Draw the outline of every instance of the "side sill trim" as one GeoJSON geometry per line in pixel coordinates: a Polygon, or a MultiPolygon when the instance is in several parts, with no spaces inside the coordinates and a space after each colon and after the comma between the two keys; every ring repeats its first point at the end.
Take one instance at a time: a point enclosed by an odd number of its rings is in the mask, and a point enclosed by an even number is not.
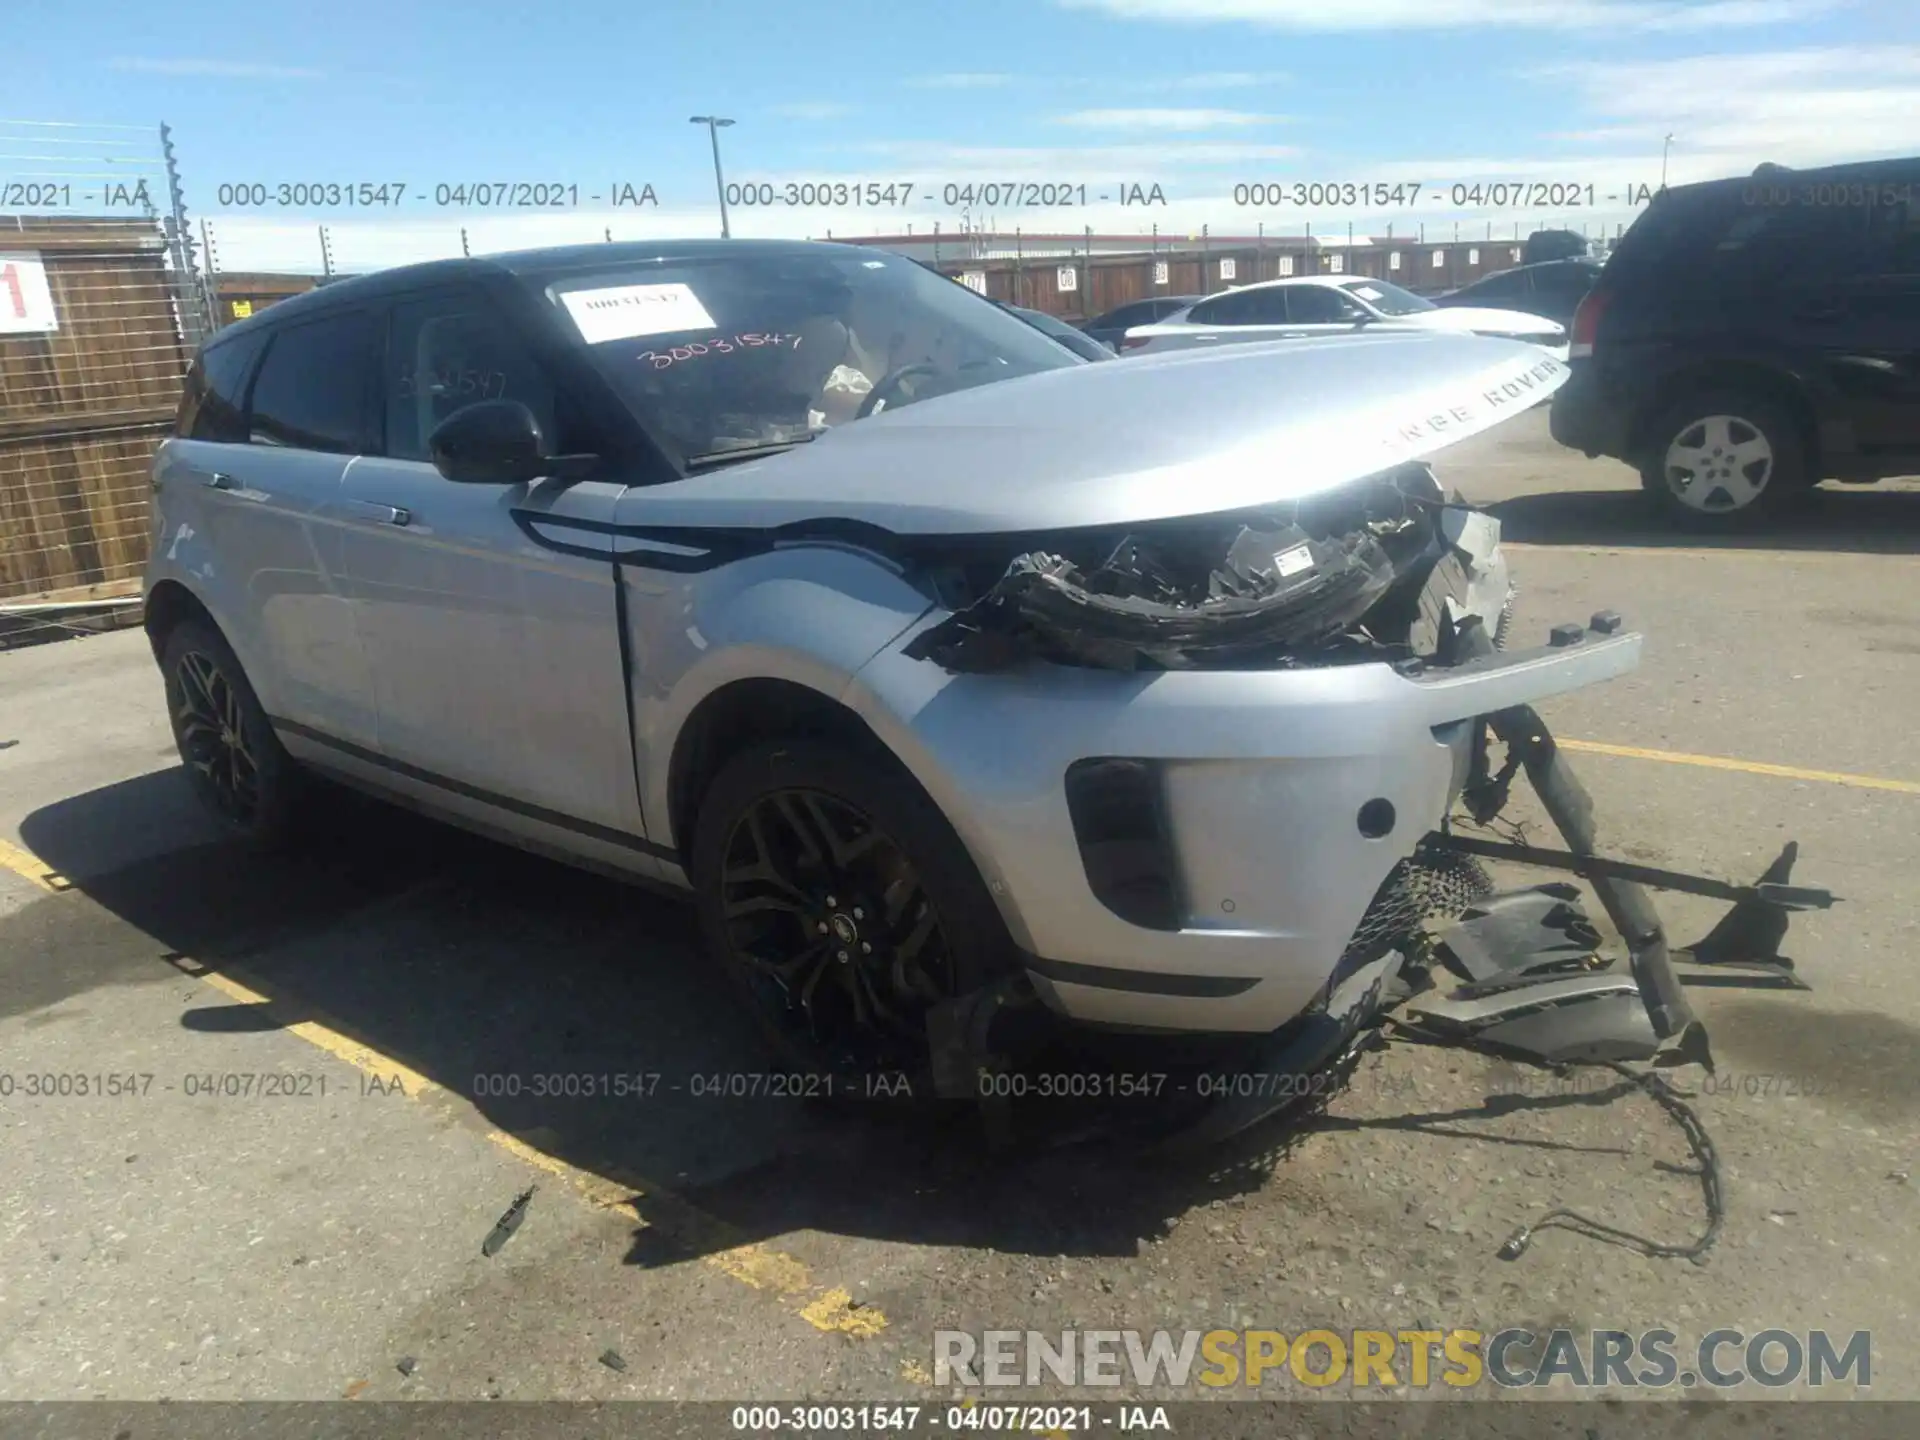
{"type": "Polygon", "coordinates": [[[301,738],[405,778],[554,827],[660,859],[679,862],[678,851],[640,836],[584,820],[462,782],[340,739],[300,723],[277,717],[268,717],[275,730],[301,738]]]}

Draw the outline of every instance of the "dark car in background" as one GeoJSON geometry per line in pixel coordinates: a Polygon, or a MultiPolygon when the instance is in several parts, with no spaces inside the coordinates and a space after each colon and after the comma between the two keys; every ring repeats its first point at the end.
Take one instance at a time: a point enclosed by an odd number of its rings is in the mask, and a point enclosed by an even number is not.
{"type": "Polygon", "coordinates": [[[1898,159],[1801,170],[1765,165],[1751,176],[1676,187],[1659,194],[1624,236],[1573,318],[1569,381],[1553,398],[1550,429],[1558,441],[1590,456],[1607,455],[1636,466],[1649,495],[1673,518],[1698,527],[1728,527],[1777,515],[1803,490],[1824,479],[1859,482],[1920,473],[1920,159],[1898,159]]]}
{"type": "Polygon", "coordinates": [[[1059,318],[1044,312],[1027,308],[1003,304],[1002,308],[1017,316],[1084,359],[1092,361],[1114,360],[1115,352],[1059,318]]]}
{"type": "Polygon", "coordinates": [[[1120,306],[1088,321],[1081,328],[1081,332],[1113,351],[1117,351],[1121,337],[1132,327],[1156,323],[1175,313],[1199,302],[1203,297],[1196,295],[1154,297],[1120,306]]]}
{"type": "Polygon", "coordinates": [[[1579,258],[1524,265],[1490,274],[1463,287],[1432,298],[1434,304],[1446,308],[1465,306],[1504,308],[1539,315],[1569,327],[1576,308],[1600,276],[1602,265],[1599,261],[1579,258]]]}

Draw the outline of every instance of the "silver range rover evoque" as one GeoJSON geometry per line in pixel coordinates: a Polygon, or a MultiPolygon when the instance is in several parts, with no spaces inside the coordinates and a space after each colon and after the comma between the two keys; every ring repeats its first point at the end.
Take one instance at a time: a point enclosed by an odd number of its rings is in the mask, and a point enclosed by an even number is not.
{"type": "MultiPolygon", "coordinates": [[[[309,784],[323,776],[565,860],[692,892],[705,945],[784,1061],[817,1074],[897,1069],[953,1094],[1000,1012],[1025,1008],[1070,1033],[1204,1036],[1310,1070],[1405,990],[1415,929],[1487,898],[1477,858],[1449,845],[1451,807],[1505,790],[1487,761],[1494,741],[1524,764],[1577,853],[1593,849],[1576,785],[1529,705],[1634,667],[1642,640],[1605,614],[1531,649],[1505,643],[1511,590],[1494,520],[1443,495],[1423,457],[1530,408],[1565,380],[1565,366],[1527,343],[1459,335],[1366,335],[1090,364],[995,305],[909,259],[853,246],[735,241],[591,246],[404,267],[323,287],[218,333],[192,366],[175,436],[159,449],[146,619],[188,776],[235,833],[273,843],[297,830],[309,784]]],[[[1631,972],[1544,972],[1555,1003],[1524,1008],[1433,992],[1426,1018],[1470,1032],[1551,1012],[1561,1055],[1704,1049],[1642,891],[1604,876],[1595,886],[1632,951],[1631,972]]]]}

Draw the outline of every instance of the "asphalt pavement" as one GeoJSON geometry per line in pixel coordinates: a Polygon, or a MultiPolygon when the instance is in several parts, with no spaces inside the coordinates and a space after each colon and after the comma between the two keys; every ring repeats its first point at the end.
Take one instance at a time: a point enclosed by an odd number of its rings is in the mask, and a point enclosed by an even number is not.
{"type": "MultiPolygon", "coordinates": [[[[1097,1145],[1014,1159],[988,1154],[968,1120],[839,1115],[783,1098],[708,1093],[765,1064],[696,954],[688,914],[671,903],[349,797],[330,802],[318,839],[272,862],[223,846],[192,807],[169,741],[157,672],[137,630],[1,653],[0,772],[0,1399],[931,1397],[935,1329],[1538,1328],[1872,1330],[1875,1397],[1920,1398],[1909,1269],[1920,1210],[1920,977],[1912,883],[1920,830],[1920,495],[1911,483],[1822,492],[1788,532],[1722,542],[1675,534],[1649,519],[1624,468],[1559,451],[1537,412],[1442,458],[1442,477],[1501,516],[1521,589],[1518,637],[1610,607],[1649,637],[1638,673],[1544,707],[1598,801],[1605,843],[1630,858],[1751,881],[1789,838],[1801,842],[1800,877],[1845,897],[1834,910],[1797,917],[1788,947],[1812,993],[1694,990],[1722,1075],[1696,1102],[1724,1165],[1729,1215],[1707,1265],[1653,1258],[1551,1228],[1516,1262],[1494,1256],[1513,1228],[1562,1205],[1677,1243],[1703,1224],[1701,1190],[1680,1135],[1646,1096],[1604,1088],[1528,1089],[1511,1066],[1456,1052],[1395,1047],[1368,1057],[1319,1125],[1235,1163],[1166,1164],[1097,1145]],[[539,1076],[632,1076],[617,1097],[538,1096],[539,1076]],[[522,1224],[491,1257],[482,1239],[531,1186],[522,1224]]],[[[1714,903],[1663,895],[1661,910],[1682,940],[1715,919],[1714,903]]],[[[1265,1393],[1306,1394],[1282,1371],[1265,1393]]]]}

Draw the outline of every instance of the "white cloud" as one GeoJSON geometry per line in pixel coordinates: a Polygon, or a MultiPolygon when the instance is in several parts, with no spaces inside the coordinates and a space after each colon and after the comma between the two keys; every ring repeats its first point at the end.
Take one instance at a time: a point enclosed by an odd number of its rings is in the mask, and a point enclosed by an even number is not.
{"type": "Polygon", "coordinates": [[[1497,5],[1481,0],[1055,0],[1065,8],[1101,10],[1118,18],[1196,23],[1240,22],[1283,30],[1333,32],[1397,29],[1455,29],[1481,27],[1575,30],[1595,29],[1709,30],[1789,23],[1841,8],[1849,0],[1509,0],[1497,5]]]}
{"type": "Polygon", "coordinates": [[[961,90],[968,89],[1001,88],[1013,82],[1012,74],[996,72],[950,72],[909,78],[905,83],[916,88],[961,90]]]}
{"type": "Polygon", "coordinates": [[[117,57],[108,62],[110,68],[121,71],[168,75],[242,79],[317,80],[325,78],[325,72],[316,69],[249,62],[226,61],[202,58],[117,57]]]}
{"type": "Polygon", "coordinates": [[[1566,139],[1658,156],[1665,136],[1672,133],[1672,178],[1677,181],[1746,173],[1762,161],[1806,165],[1920,151],[1920,45],[1817,48],[1642,62],[1597,62],[1551,66],[1531,73],[1564,93],[1569,85],[1583,98],[1583,111],[1601,123],[1567,132],[1566,139]]]}
{"type": "Polygon", "coordinates": [[[1133,86],[1143,91],[1205,91],[1246,88],[1287,82],[1291,77],[1282,72],[1215,71],[1141,80],[1133,86]]]}
{"type": "Polygon", "coordinates": [[[1053,117],[1056,123],[1086,128],[1180,131],[1188,132],[1271,123],[1286,117],[1220,109],[1182,108],[1119,108],[1115,109],[1089,109],[1053,117]]]}
{"type": "Polygon", "coordinates": [[[840,102],[817,101],[813,102],[796,102],[774,106],[773,113],[784,118],[803,120],[824,120],[838,118],[854,114],[854,106],[840,102]]]}

